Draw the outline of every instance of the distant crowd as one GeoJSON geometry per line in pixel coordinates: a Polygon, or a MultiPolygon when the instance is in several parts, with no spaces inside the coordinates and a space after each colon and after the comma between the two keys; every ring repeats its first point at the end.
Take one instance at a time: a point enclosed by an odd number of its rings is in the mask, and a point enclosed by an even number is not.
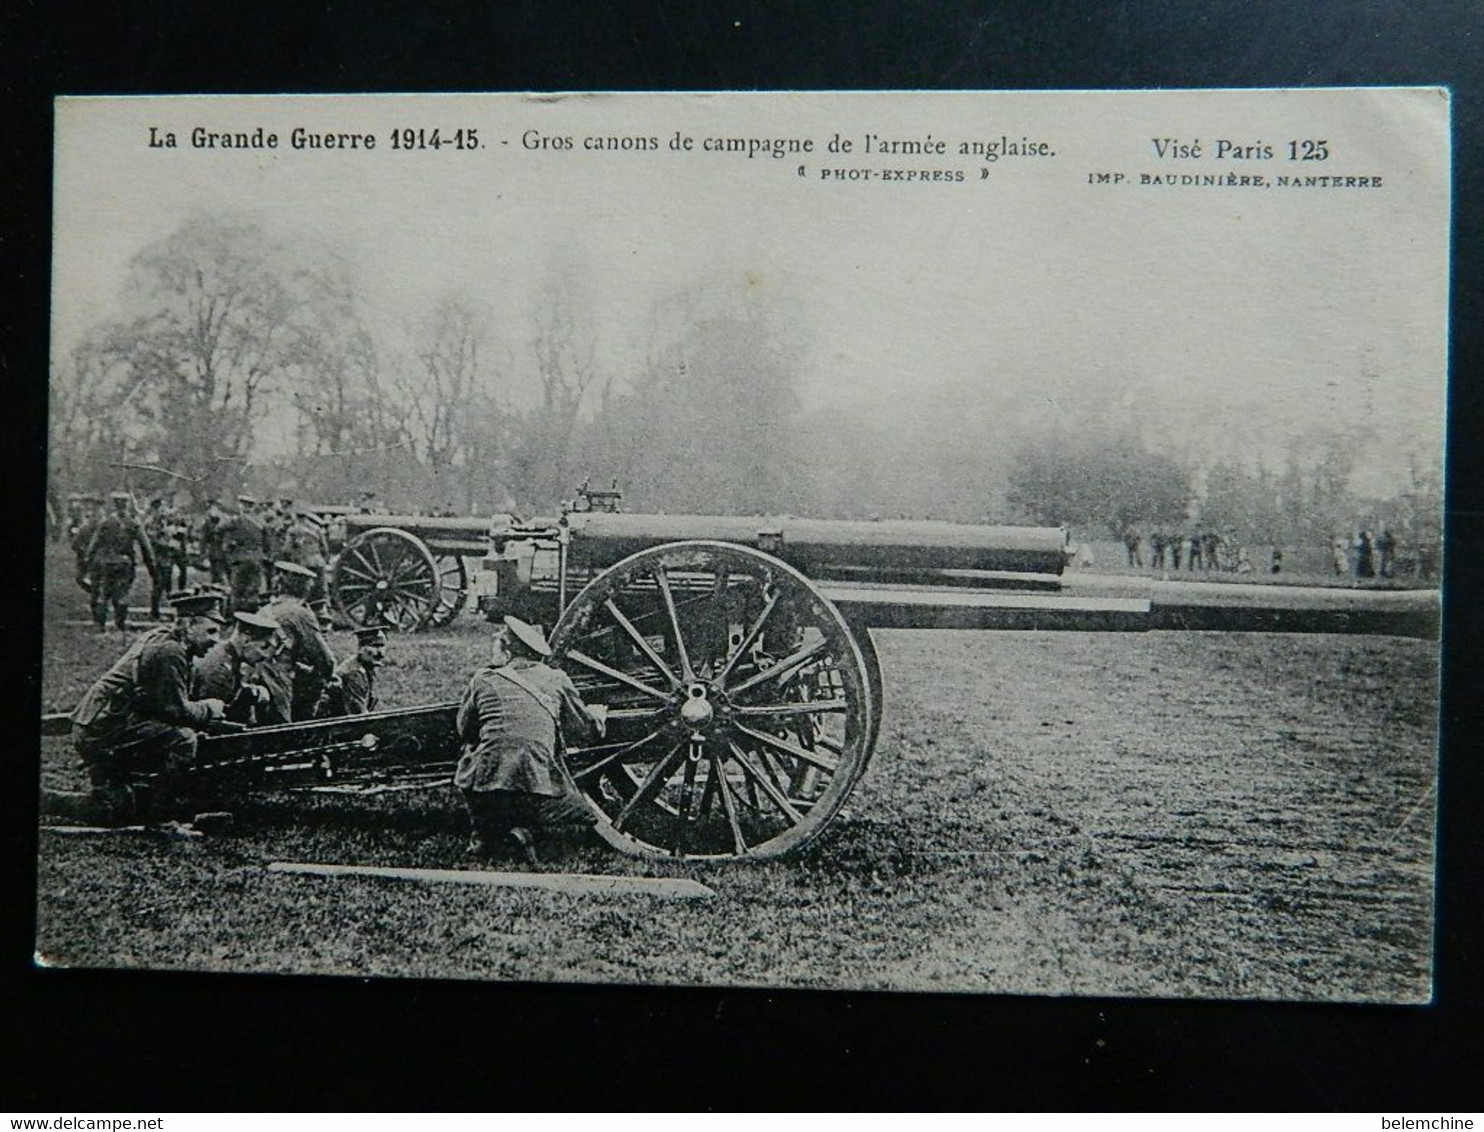
{"type": "MultiPolygon", "coordinates": [[[[1215,532],[1173,533],[1157,530],[1146,532],[1130,527],[1121,537],[1128,567],[1164,573],[1220,571],[1250,575],[1258,570],[1247,547],[1215,532]]],[[[1334,535],[1328,545],[1330,569],[1336,577],[1352,576],[1358,579],[1391,578],[1396,575],[1398,540],[1388,527],[1378,533],[1364,529],[1352,535],[1334,535]]],[[[1263,571],[1274,574],[1282,573],[1284,568],[1284,550],[1273,546],[1260,566],[1263,571]]]]}

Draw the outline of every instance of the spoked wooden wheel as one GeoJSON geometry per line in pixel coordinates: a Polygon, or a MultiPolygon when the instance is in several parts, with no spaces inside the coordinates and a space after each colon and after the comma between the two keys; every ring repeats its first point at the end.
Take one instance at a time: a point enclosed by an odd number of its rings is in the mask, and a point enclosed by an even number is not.
{"type": "Polygon", "coordinates": [[[374,528],[348,543],[334,565],[329,586],[333,604],[346,619],[359,626],[383,620],[403,631],[415,631],[428,622],[437,606],[441,590],[437,565],[427,546],[413,535],[394,528],[374,528]]]}
{"type": "Polygon", "coordinates": [[[430,628],[442,628],[451,623],[463,609],[468,596],[468,577],[463,560],[458,554],[437,554],[434,559],[438,582],[437,602],[425,625],[430,628]]]}
{"type": "Polygon", "coordinates": [[[818,835],[839,812],[866,763],[875,728],[870,669],[861,649],[835,607],[798,571],[761,551],[719,542],[685,542],[647,549],[624,560],[589,583],[570,604],[551,636],[555,661],[570,674],[587,702],[608,708],[608,733],[600,740],[566,749],[563,770],[599,815],[598,831],[615,847],[635,855],[692,858],[768,858],[796,850],[818,835]]]}

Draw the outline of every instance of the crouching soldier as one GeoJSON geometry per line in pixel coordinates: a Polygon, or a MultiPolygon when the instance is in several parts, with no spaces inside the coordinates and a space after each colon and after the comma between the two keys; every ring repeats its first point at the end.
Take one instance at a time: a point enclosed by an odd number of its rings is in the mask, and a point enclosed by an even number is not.
{"type": "Polygon", "coordinates": [[[276,561],[274,565],[275,598],[259,612],[278,624],[282,644],[275,658],[259,667],[261,676],[272,697],[271,711],[273,723],[312,719],[325,686],[334,673],[336,660],[324,638],[320,621],[305,599],[315,575],[308,569],[288,561],[276,561]]]}
{"type": "Polygon", "coordinates": [[[190,699],[191,662],[215,645],[224,620],[220,594],[189,594],[170,599],[177,618],[173,625],[152,630],[137,639],[114,665],[88,690],[72,715],[74,744],[94,786],[91,804],[102,822],[165,820],[190,806],[188,773],[195,764],[198,732],[216,728],[224,721],[225,705],[220,698],[190,699]]]}
{"type": "Polygon", "coordinates": [[[378,701],[375,689],[375,674],[385,659],[385,652],[388,641],[387,625],[370,625],[355,630],[357,649],[356,654],[339,664],[321,699],[318,714],[321,718],[364,714],[376,709],[378,701]]]}
{"type": "Polygon", "coordinates": [[[228,721],[249,725],[266,722],[271,699],[268,687],[256,681],[259,667],[269,660],[278,646],[278,622],[260,613],[240,612],[234,614],[231,635],[218,642],[195,663],[193,693],[197,699],[217,699],[225,704],[224,715],[228,721]]]}
{"type": "Polygon", "coordinates": [[[603,709],[586,707],[568,674],[544,662],[552,653],[540,630],[514,617],[505,616],[496,632],[490,663],[475,673],[457,712],[457,731],[465,748],[452,779],[463,795],[473,830],[468,852],[483,858],[503,848],[518,850],[530,864],[538,863],[532,831],[539,826],[578,822],[591,826],[594,819],[584,800],[568,792],[555,761],[563,736],[578,742],[602,734],[607,715],[603,709]]]}

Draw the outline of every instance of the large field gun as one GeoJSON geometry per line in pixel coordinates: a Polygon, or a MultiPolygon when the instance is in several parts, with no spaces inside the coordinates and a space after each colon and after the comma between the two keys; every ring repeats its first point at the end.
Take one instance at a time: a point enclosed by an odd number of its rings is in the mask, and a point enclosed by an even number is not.
{"type": "MultiPolygon", "coordinates": [[[[570,786],[588,799],[604,839],[628,854],[683,858],[768,858],[800,849],[837,816],[870,762],[883,717],[884,687],[872,631],[897,628],[1131,630],[1155,628],[1437,634],[1437,593],[1365,593],[1297,587],[1151,582],[1140,597],[1065,579],[1069,543],[1065,530],[908,521],[851,521],[623,513],[613,492],[584,492],[556,516],[532,521],[355,516],[335,573],[336,603],[356,621],[380,611],[406,630],[448,621],[472,592],[489,614],[511,613],[549,629],[554,662],[570,674],[588,703],[607,708],[607,732],[600,740],[565,749],[561,766],[570,786]],[[456,583],[440,584],[440,557],[457,562],[456,583]],[[463,560],[483,553],[472,578],[463,560]]],[[[250,786],[375,790],[445,783],[458,756],[452,703],[202,738],[201,773],[232,777],[250,786]]]]}

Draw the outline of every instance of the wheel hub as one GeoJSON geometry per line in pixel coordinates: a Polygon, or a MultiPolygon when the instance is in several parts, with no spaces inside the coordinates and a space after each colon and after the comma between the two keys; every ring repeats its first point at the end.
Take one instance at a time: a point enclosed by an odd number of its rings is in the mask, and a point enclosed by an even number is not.
{"type": "Polygon", "coordinates": [[[686,697],[680,707],[680,717],[683,722],[694,730],[701,730],[711,723],[715,714],[714,708],[708,697],[708,689],[703,684],[692,684],[686,690],[686,697]]]}

